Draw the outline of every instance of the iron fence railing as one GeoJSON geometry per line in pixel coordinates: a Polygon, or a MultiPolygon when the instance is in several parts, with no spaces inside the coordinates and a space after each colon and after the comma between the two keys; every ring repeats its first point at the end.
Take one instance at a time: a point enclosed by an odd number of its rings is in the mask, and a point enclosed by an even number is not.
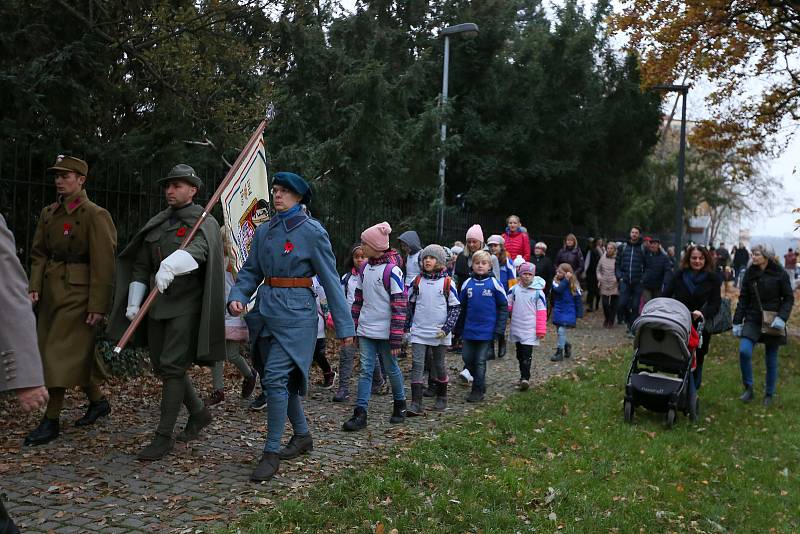
{"type": "MultiPolygon", "coordinates": [[[[29,266],[31,241],[42,208],[55,201],[56,195],[52,179],[45,170],[53,163],[55,153],[37,147],[0,142],[0,210],[16,238],[18,254],[25,267],[29,266]]],[[[318,194],[311,204],[311,213],[322,222],[330,236],[334,251],[341,265],[351,245],[358,240],[362,229],[382,221],[390,221],[394,237],[407,230],[417,231],[423,244],[436,242],[436,207],[432,201],[409,201],[369,200],[355,196],[344,201],[318,194]]],[[[145,165],[135,168],[121,160],[97,162],[90,167],[86,188],[90,199],[109,211],[116,225],[120,251],[149,218],[165,207],[163,193],[155,181],[170,169],[145,165]]],[[[503,205],[493,210],[477,213],[450,207],[445,211],[443,244],[451,244],[456,240],[464,241],[466,231],[472,224],[481,224],[486,238],[493,233],[502,233],[505,226],[503,205]]],[[[520,213],[533,239],[547,243],[549,256],[554,257],[562,245],[564,234],[570,231],[576,234],[583,248],[587,247],[589,233],[586,229],[571,227],[560,221],[540,221],[520,213]]],[[[197,201],[204,203],[222,180],[226,169],[221,165],[195,169],[205,182],[197,201]]],[[[605,233],[613,240],[625,240],[628,234],[626,230],[605,233]]],[[[213,214],[221,221],[221,210],[218,205],[213,214]]]]}

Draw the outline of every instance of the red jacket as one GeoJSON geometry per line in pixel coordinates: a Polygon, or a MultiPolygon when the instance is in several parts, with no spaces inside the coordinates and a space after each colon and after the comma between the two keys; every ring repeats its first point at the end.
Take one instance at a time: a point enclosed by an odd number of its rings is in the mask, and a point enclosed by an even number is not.
{"type": "Polygon", "coordinates": [[[530,240],[529,235],[525,232],[517,231],[512,234],[507,230],[503,235],[505,242],[505,247],[508,257],[512,262],[519,255],[523,257],[526,262],[530,260],[530,256],[531,252],[530,247],[530,240]]]}

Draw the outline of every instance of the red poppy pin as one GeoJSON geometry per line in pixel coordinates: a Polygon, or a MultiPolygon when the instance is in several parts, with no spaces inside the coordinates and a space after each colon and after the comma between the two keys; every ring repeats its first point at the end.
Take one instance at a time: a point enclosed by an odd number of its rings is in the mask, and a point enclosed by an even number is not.
{"type": "Polygon", "coordinates": [[[69,236],[72,226],[70,223],[64,223],[63,228],[64,232],[63,235],[65,236],[69,236]]]}
{"type": "Polygon", "coordinates": [[[186,234],[187,230],[185,227],[181,227],[177,230],[176,235],[178,237],[184,237],[186,234]]]}
{"type": "Polygon", "coordinates": [[[290,241],[286,241],[284,248],[283,255],[287,255],[293,251],[294,247],[294,246],[290,241]]]}

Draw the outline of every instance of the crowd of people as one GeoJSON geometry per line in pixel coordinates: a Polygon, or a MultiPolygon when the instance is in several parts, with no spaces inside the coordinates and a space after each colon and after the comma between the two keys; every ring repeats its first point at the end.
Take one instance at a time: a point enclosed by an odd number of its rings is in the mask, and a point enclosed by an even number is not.
{"type": "MultiPolygon", "coordinates": [[[[561,249],[550,255],[546,243],[532,239],[517,215],[510,215],[502,232],[485,237],[479,224],[466,229],[464,242],[423,245],[417,232],[408,230],[398,237],[400,251],[391,246],[392,226],[385,221],[365,229],[350,249],[340,276],[326,229],[306,211],[313,191],[296,173],[278,172],[272,179],[272,201],[277,214],[257,228],[247,260],[237,273],[227,231],[193,201],[203,182],[189,165],[177,165],[161,180],[168,208],[154,215],[117,257],[115,226],[109,213],[89,200],[84,187],[89,170],[84,160],[61,155],[51,167],[59,199],[42,210],[31,249],[31,272],[27,282],[14,252],[13,236],[2,226],[3,263],[8,266],[3,294],[20,326],[3,334],[4,389],[15,390],[23,409],[47,408],[39,425],[24,438],[27,446],[43,445],[57,438],[66,389],[80,386],[88,398],[87,411],[74,425],[87,427],[111,412],[111,404],[100,388],[103,375],[94,347],[97,330],[108,315],[108,336],[117,340],[139,316],[146,297],[155,287],[159,293],[137,331],[138,342],[148,346],[154,373],[161,381],[160,415],[149,444],[138,453],[138,460],[149,461],[167,456],[176,441],[194,441],[213,418],[209,407],[224,401],[222,362],[231,361],[242,375],[242,397],[248,398],[260,382],[262,392],[250,407],[267,411],[267,435],[263,453],[250,479],[257,481],[271,480],[282,462],[313,450],[313,438],[302,407],[313,363],[323,371],[322,388],[335,389],[332,402],[354,401],[353,415],[341,424],[344,432],[366,429],[371,397],[389,386],[392,394],[391,424],[425,413],[425,397],[434,399],[430,410],[446,411],[450,380],[445,351],[460,352],[464,364],[459,377],[471,385],[466,402],[482,402],[487,390],[486,361],[507,355],[506,339],[513,343],[519,367],[518,390],[530,388],[532,354],[546,334],[548,321],[556,327],[557,347],[549,360],[560,361],[573,355],[569,334],[585,313],[603,312],[605,329],[624,325],[629,336],[642,307],[650,298],[671,297],[687,305],[699,327],[719,312],[723,280],[736,280],[741,289],[732,329],[739,338],[744,401],[753,400],[752,354],[755,343],[765,343],[767,373],[764,402],[769,405],[776,390],[778,348],[786,342],[786,326],[793,304],[792,283],[797,260],[790,249],[784,270],[769,246],[717,248],[691,244],[679,253],[633,226],[625,243],[594,239],[584,252],[574,234],[566,234],[561,249]],[[213,368],[213,392],[203,401],[186,372],[195,364],[213,368]],[[410,403],[399,361],[411,354],[410,403]],[[339,338],[337,366],[328,361],[327,337],[339,338]],[[183,406],[190,416],[176,436],[175,426],[183,406]],[[289,442],[280,446],[287,418],[293,431],[289,442]],[[241,356],[243,344],[249,345],[250,363],[241,356]]],[[[703,363],[713,336],[705,331],[693,376],[695,387],[701,387],[703,363]]]]}

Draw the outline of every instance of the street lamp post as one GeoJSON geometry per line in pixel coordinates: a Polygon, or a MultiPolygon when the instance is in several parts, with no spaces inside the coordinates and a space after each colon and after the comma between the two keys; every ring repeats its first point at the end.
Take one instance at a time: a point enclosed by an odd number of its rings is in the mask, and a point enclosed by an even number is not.
{"type": "MultiPolygon", "coordinates": [[[[473,36],[477,34],[478,30],[478,26],[473,23],[462,23],[442,29],[439,35],[444,38],[444,53],[442,90],[440,102],[440,106],[445,106],[448,98],[449,56],[449,39],[451,35],[462,34],[466,36],[473,36]]],[[[446,163],[443,151],[439,164],[439,184],[437,228],[437,236],[439,241],[443,240],[444,230],[445,192],[445,179],[446,163]]],[[[442,148],[446,140],[447,130],[447,124],[443,118],[441,125],[440,137],[442,148]]]]}
{"type": "Polygon", "coordinates": [[[686,138],[686,102],[688,91],[691,86],[685,85],[655,85],[650,89],[672,92],[677,92],[681,94],[682,100],[680,139],[678,162],[678,179],[676,197],[675,220],[675,245],[678,251],[682,249],[683,214],[684,204],[685,162],[686,138]]]}

